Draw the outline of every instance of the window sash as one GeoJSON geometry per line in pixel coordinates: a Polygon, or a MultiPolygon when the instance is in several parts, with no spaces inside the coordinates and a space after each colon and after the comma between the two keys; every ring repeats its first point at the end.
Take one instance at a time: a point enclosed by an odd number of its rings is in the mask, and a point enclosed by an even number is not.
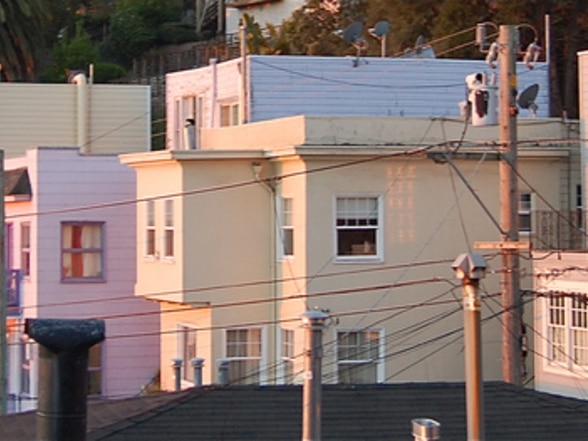
{"type": "Polygon", "coordinates": [[[103,223],[62,223],[62,279],[66,280],[71,279],[103,279],[103,223]]]}
{"type": "Polygon", "coordinates": [[[379,222],[379,197],[338,197],[336,201],[336,240],[337,246],[336,252],[338,257],[351,256],[378,256],[379,222]]]}
{"type": "Polygon", "coordinates": [[[337,331],[337,352],[338,374],[339,383],[346,384],[354,384],[377,383],[377,368],[379,360],[380,344],[380,331],[337,331]]]}
{"type": "Polygon", "coordinates": [[[523,233],[528,233],[532,231],[532,197],[531,193],[526,193],[524,192],[519,194],[519,205],[518,209],[519,227],[519,231],[523,233]]]}
{"type": "Polygon", "coordinates": [[[22,223],[21,226],[21,265],[20,265],[23,276],[30,276],[30,267],[31,263],[30,259],[31,255],[30,243],[30,236],[31,232],[29,223],[22,223]]]}
{"type": "Polygon", "coordinates": [[[181,357],[183,361],[183,379],[190,382],[194,382],[194,371],[191,360],[197,356],[197,330],[194,328],[186,326],[180,326],[181,348],[181,357]]]}
{"type": "Polygon", "coordinates": [[[164,257],[174,257],[174,205],[173,200],[165,200],[165,211],[164,234],[164,257]]]}
{"type": "Polygon", "coordinates": [[[560,295],[548,296],[546,303],[547,307],[547,353],[549,363],[571,368],[575,365],[584,367],[588,366],[588,308],[587,299],[583,296],[568,297],[560,295]]]}
{"type": "Polygon", "coordinates": [[[156,235],[155,212],[155,201],[151,200],[147,201],[146,210],[146,250],[145,252],[147,256],[156,256],[156,235]]]}
{"type": "Polygon", "coordinates": [[[279,243],[281,243],[281,255],[284,257],[289,256],[293,256],[294,252],[294,238],[292,198],[280,198],[280,223],[279,228],[280,234],[279,243]]]}
{"type": "Polygon", "coordinates": [[[87,394],[90,396],[95,396],[102,395],[103,359],[103,345],[101,342],[90,347],[88,355],[88,383],[87,394]]]}
{"type": "Polygon", "coordinates": [[[260,370],[262,354],[262,333],[260,328],[248,328],[246,329],[234,329],[226,331],[226,355],[229,360],[229,381],[233,384],[248,384],[260,382],[260,370]]]}
{"type": "Polygon", "coordinates": [[[289,329],[282,329],[282,382],[285,384],[293,384],[294,380],[294,360],[295,356],[294,349],[295,351],[294,340],[294,331],[289,329]]]}

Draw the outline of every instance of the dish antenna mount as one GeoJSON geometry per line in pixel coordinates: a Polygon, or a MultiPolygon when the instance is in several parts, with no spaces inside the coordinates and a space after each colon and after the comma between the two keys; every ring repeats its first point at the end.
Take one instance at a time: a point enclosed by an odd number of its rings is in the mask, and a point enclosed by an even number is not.
{"type": "Polygon", "coordinates": [[[536,117],[536,111],[538,108],[537,103],[536,105],[535,100],[538,94],[539,88],[539,84],[533,84],[525,89],[519,96],[517,100],[518,106],[524,109],[529,109],[531,117],[536,117]]]}
{"type": "MultiPolygon", "coordinates": [[[[363,23],[358,21],[353,23],[346,28],[341,34],[344,41],[353,46],[356,50],[356,57],[353,63],[354,67],[358,67],[362,51],[364,51],[367,47],[367,43],[361,35],[363,31],[363,23]]],[[[367,65],[367,60],[364,59],[364,61],[367,65]]]]}
{"type": "Polygon", "coordinates": [[[383,59],[386,55],[386,36],[389,32],[390,28],[390,23],[386,20],[382,20],[378,22],[373,28],[368,29],[368,33],[373,37],[380,41],[381,49],[381,56],[383,59]]]}

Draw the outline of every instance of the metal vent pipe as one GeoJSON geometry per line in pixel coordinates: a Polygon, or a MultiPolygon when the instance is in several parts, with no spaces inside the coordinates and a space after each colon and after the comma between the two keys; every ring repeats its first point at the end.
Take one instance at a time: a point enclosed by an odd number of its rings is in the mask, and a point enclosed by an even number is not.
{"type": "Polygon", "coordinates": [[[105,339],[105,325],[103,320],[45,319],[27,319],[25,323],[25,333],[39,343],[39,378],[38,407],[36,420],[37,428],[37,441],[85,441],[86,437],[88,375],[88,362],[89,348],[105,339]]]}
{"type": "Polygon", "coordinates": [[[428,418],[418,418],[412,420],[412,433],[415,441],[436,441],[440,439],[440,423],[435,420],[428,418]]]}

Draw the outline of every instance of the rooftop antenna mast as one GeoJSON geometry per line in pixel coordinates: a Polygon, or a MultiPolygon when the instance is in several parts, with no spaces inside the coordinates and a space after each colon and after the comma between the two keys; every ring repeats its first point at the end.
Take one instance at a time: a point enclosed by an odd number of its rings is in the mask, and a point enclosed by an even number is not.
{"type": "Polygon", "coordinates": [[[373,28],[368,29],[368,33],[373,37],[380,41],[381,51],[381,56],[382,58],[386,57],[386,36],[389,32],[390,28],[390,23],[386,20],[382,20],[378,22],[373,28]]]}

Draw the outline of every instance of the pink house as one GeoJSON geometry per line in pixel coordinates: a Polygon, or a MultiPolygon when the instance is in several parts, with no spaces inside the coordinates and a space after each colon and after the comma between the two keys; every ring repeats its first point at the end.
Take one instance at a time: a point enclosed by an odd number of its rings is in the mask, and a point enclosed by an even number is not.
{"type": "Polygon", "coordinates": [[[156,377],[159,367],[159,325],[158,308],[155,304],[133,296],[136,274],[136,257],[135,173],[130,167],[121,164],[115,154],[82,155],[78,148],[39,148],[27,150],[24,156],[7,159],[5,163],[6,250],[7,278],[10,283],[8,321],[9,362],[8,373],[9,410],[17,411],[35,408],[37,393],[37,350],[35,344],[27,340],[23,330],[25,318],[100,318],[106,321],[106,340],[91,349],[89,367],[90,395],[105,397],[123,397],[137,394],[156,377]]]}

